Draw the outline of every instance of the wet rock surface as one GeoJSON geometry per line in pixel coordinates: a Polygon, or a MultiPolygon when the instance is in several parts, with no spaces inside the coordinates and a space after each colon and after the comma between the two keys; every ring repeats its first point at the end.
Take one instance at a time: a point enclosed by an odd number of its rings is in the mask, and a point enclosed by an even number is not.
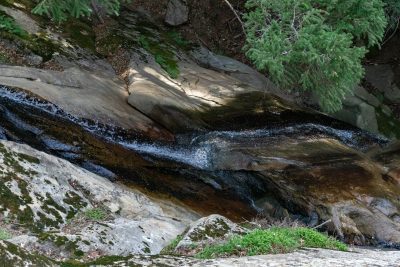
{"type": "MultiPolygon", "coordinates": [[[[301,124],[277,128],[242,131],[215,131],[204,134],[177,136],[178,144],[151,142],[132,137],[131,140],[113,136],[102,136],[101,132],[89,132],[75,122],[61,121],[55,116],[44,116],[40,110],[31,108],[26,111],[17,103],[3,102],[4,111],[2,119],[7,139],[28,142],[41,149],[54,153],[116,179],[124,179],[129,184],[148,192],[170,195],[203,214],[218,212],[231,218],[251,218],[268,206],[264,200],[267,196],[279,205],[280,214],[291,214],[312,226],[331,220],[326,226],[327,230],[357,244],[395,244],[399,242],[398,203],[397,197],[399,193],[398,180],[398,145],[388,144],[385,140],[351,128],[340,129],[314,124],[301,124]],[[382,213],[388,206],[391,212],[382,213]]],[[[269,213],[276,214],[273,210],[267,209],[269,213]]]]}

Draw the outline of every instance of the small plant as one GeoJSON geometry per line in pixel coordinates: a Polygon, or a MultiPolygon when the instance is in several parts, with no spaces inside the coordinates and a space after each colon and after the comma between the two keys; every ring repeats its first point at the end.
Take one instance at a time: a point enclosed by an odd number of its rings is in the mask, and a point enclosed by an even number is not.
{"type": "Polygon", "coordinates": [[[21,37],[26,35],[26,32],[18,25],[17,25],[13,19],[5,15],[0,13],[0,31],[3,31],[20,36],[22,36],[21,37]]]}
{"type": "Polygon", "coordinates": [[[183,238],[183,236],[182,235],[178,235],[170,244],[163,248],[160,254],[165,254],[170,255],[174,254],[174,251],[177,246],[179,243],[183,238]]]}
{"type": "Polygon", "coordinates": [[[272,228],[268,230],[254,230],[243,236],[235,236],[230,239],[224,244],[211,245],[205,248],[195,256],[198,258],[205,259],[223,256],[229,256],[233,255],[240,256],[251,256],[264,254],[287,253],[302,247],[307,247],[331,249],[347,251],[347,246],[333,238],[309,228],[299,227],[301,228],[272,228]]]}
{"type": "Polygon", "coordinates": [[[90,209],[84,212],[84,215],[87,219],[97,221],[101,221],[106,219],[108,215],[103,209],[99,208],[92,208],[94,209],[90,209]]]}
{"type": "Polygon", "coordinates": [[[0,240],[6,240],[12,238],[11,232],[10,234],[7,230],[0,228],[0,240]]]}

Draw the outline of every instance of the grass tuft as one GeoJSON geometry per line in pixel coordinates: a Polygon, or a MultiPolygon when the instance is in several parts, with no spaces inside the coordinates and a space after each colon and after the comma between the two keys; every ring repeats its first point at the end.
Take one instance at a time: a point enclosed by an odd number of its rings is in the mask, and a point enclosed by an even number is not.
{"type": "Polygon", "coordinates": [[[108,216],[108,215],[103,209],[97,208],[92,208],[94,209],[90,209],[84,212],[84,215],[87,219],[95,221],[100,221],[105,220],[108,216]]]}
{"type": "Polygon", "coordinates": [[[182,235],[178,235],[170,244],[163,248],[160,254],[170,255],[174,254],[174,251],[177,246],[179,243],[183,238],[183,236],[182,235]]]}
{"type": "Polygon", "coordinates": [[[12,238],[11,232],[10,234],[7,230],[0,228],[0,240],[7,240],[12,238]]]}
{"type": "Polygon", "coordinates": [[[238,256],[250,256],[266,254],[288,253],[302,247],[306,247],[332,249],[344,251],[347,251],[347,246],[333,238],[309,228],[300,227],[298,228],[272,228],[268,230],[254,230],[243,236],[235,236],[230,239],[224,244],[211,245],[206,247],[196,255],[197,258],[204,259],[219,257],[223,257],[235,255],[238,256]]]}

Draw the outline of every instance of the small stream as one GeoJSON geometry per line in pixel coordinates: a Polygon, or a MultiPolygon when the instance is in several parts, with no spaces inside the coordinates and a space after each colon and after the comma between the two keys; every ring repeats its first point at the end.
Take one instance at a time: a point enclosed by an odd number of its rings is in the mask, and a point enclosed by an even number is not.
{"type": "MultiPolygon", "coordinates": [[[[35,109],[48,114],[49,116],[65,120],[77,125],[92,134],[103,138],[109,142],[115,143],[139,153],[162,159],[166,159],[192,166],[192,167],[204,170],[210,170],[212,167],[213,152],[215,147],[223,143],[238,141],[257,144],[257,139],[263,139],[268,137],[291,136],[309,136],[324,135],[338,140],[347,146],[364,151],[373,143],[383,145],[389,142],[385,137],[371,134],[362,130],[346,129],[337,129],[324,125],[320,125],[311,123],[283,126],[279,128],[235,131],[211,131],[207,133],[192,134],[184,136],[177,136],[177,144],[165,144],[140,140],[138,137],[126,130],[110,125],[105,125],[98,122],[79,118],[62,110],[62,109],[53,104],[28,95],[20,91],[15,91],[0,85],[0,104],[6,102],[9,104],[21,105],[35,109]]],[[[42,130],[25,122],[14,114],[5,109],[3,114],[18,127],[39,136],[42,130]]],[[[64,144],[50,138],[43,140],[44,144],[54,150],[66,150],[71,149],[70,145],[64,144]]],[[[0,138],[5,136],[0,127],[0,138]]]]}
{"type": "MultiPolygon", "coordinates": [[[[318,123],[289,123],[275,127],[236,131],[221,131],[195,132],[177,135],[175,142],[162,142],[149,139],[138,133],[117,127],[79,118],[64,111],[56,105],[40,100],[25,93],[0,86],[0,138],[27,144],[37,149],[62,158],[112,180],[119,179],[126,181],[129,185],[156,196],[165,195],[175,198],[204,213],[219,213],[232,218],[252,217],[260,211],[255,202],[271,192],[277,191],[273,181],[254,170],[246,167],[253,163],[251,157],[248,162],[242,159],[242,155],[247,156],[247,150],[258,149],[262,152],[268,142],[279,142],[286,137],[295,140],[309,140],[327,137],[335,139],[350,147],[363,151],[375,146],[384,146],[390,140],[350,127],[344,123],[342,128],[318,123]],[[225,206],[235,206],[226,210],[225,206]],[[239,151],[238,158],[234,156],[239,151]],[[231,161],[227,163],[222,160],[231,161]]],[[[266,156],[267,163],[271,160],[286,164],[297,163],[286,159],[266,156]]],[[[340,125],[335,121],[335,126],[340,125]]]]}

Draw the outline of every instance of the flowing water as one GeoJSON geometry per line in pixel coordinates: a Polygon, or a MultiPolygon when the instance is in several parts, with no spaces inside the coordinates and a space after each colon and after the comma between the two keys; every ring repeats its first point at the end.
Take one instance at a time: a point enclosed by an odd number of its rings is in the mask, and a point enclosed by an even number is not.
{"type": "MultiPolygon", "coordinates": [[[[203,133],[191,134],[189,138],[186,136],[177,136],[178,142],[175,144],[164,144],[156,142],[148,142],[140,140],[137,136],[130,134],[128,130],[121,129],[112,125],[105,125],[98,122],[79,118],[64,111],[58,106],[48,102],[31,96],[21,91],[16,91],[0,85],[0,103],[5,102],[12,103],[40,110],[49,116],[69,121],[79,126],[92,134],[119,145],[144,155],[149,155],[157,158],[170,160],[180,163],[186,164],[198,169],[207,170],[212,168],[213,153],[215,149],[225,143],[239,140],[246,143],[253,143],[257,146],[257,140],[270,137],[289,136],[319,136],[323,135],[336,139],[340,141],[348,146],[362,150],[367,149],[371,143],[383,145],[389,142],[386,138],[368,133],[364,131],[353,129],[336,129],[326,125],[320,125],[311,123],[287,125],[278,128],[235,131],[211,131],[207,133],[203,133]]],[[[12,121],[15,126],[30,132],[39,136],[42,130],[24,121],[16,115],[5,109],[3,111],[5,117],[12,121]]],[[[54,150],[67,151],[74,150],[71,145],[65,144],[49,137],[44,137],[42,140],[46,146],[50,147],[54,150]]],[[[6,138],[2,132],[0,124],[0,137],[6,138]]]]}

